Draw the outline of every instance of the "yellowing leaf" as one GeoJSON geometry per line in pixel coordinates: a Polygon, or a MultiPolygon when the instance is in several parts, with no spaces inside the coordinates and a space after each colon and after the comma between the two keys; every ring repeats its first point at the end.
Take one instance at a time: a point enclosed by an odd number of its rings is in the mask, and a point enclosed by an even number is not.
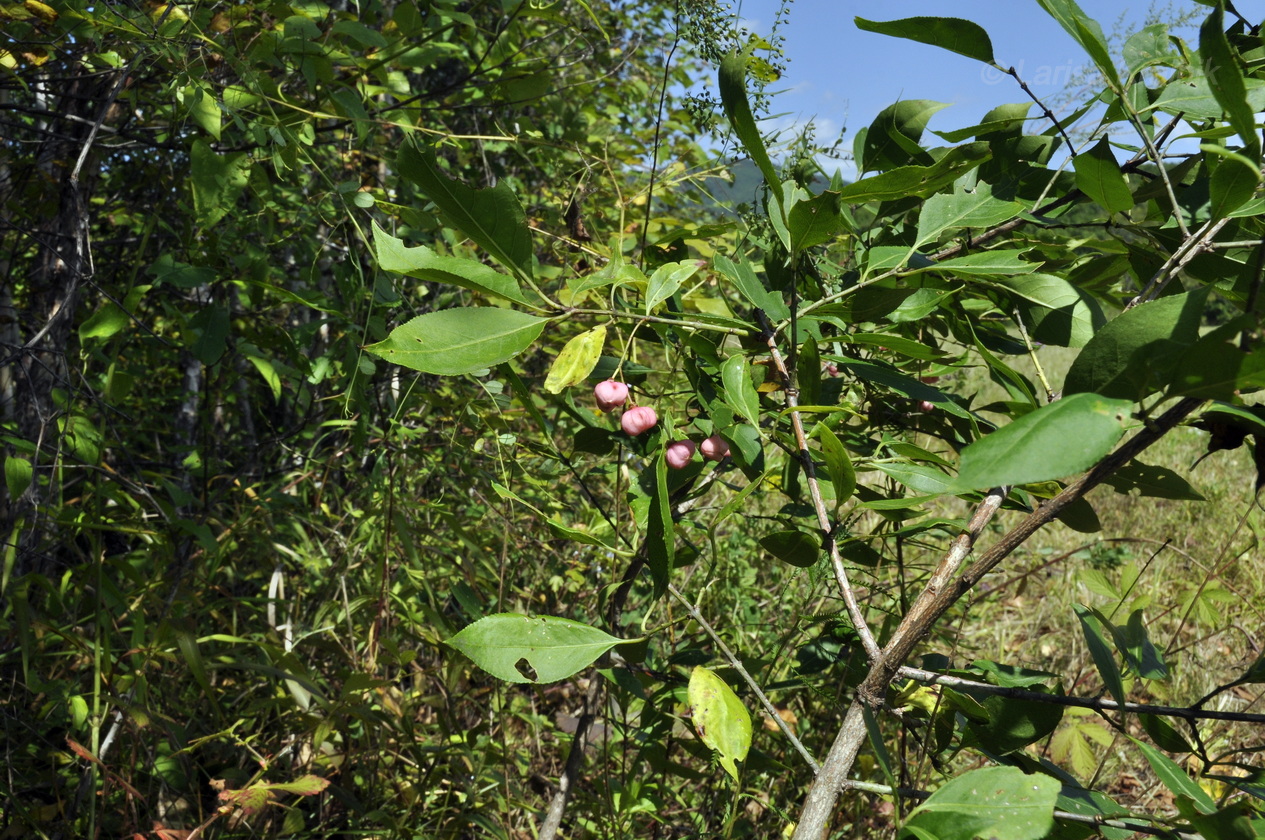
{"type": "Polygon", "coordinates": [[[545,383],[545,390],[556,395],[568,387],[582,383],[595,368],[604,346],[606,335],[606,325],[601,325],[580,334],[570,339],[559,354],[550,370],[545,383]]]}
{"type": "Polygon", "coordinates": [[[751,744],[752,725],[749,713],[724,680],[708,669],[698,666],[692,671],[688,689],[688,699],[694,725],[703,743],[718,753],[721,765],[736,782],[739,778],[736,762],[745,760],[751,744]]]}
{"type": "Polygon", "coordinates": [[[23,7],[32,15],[38,18],[45,23],[52,23],[56,21],[59,16],[58,12],[51,7],[37,0],[25,0],[23,7]]]}

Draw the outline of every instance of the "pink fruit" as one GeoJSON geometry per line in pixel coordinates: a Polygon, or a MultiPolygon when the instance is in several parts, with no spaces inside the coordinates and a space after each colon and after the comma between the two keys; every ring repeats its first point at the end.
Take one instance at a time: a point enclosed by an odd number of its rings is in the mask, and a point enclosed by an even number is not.
{"type": "Polygon", "coordinates": [[[673,469],[682,469],[686,467],[693,456],[697,447],[694,442],[687,440],[677,440],[668,444],[665,453],[665,459],[668,466],[673,469]]]}
{"type": "Polygon", "coordinates": [[[728,442],[718,435],[713,435],[703,441],[700,447],[703,458],[707,460],[716,461],[721,461],[729,454],[730,448],[728,442]]]}
{"type": "Polygon", "coordinates": [[[599,409],[604,412],[609,412],[625,404],[628,398],[629,391],[626,384],[613,380],[607,380],[596,384],[594,391],[595,398],[599,409]]]}
{"type": "Polygon", "coordinates": [[[644,406],[636,406],[625,411],[621,418],[621,427],[626,434],[634,437],[642,434],[654,426],[658,419],[654,409],[644,406]]]}
{"type": "Polygon", "coordinates": [[[918,405],[920,411],[924,413],[931,413],[936,411],[937,409],[936,405],[929,401],[921,400],[918,405]]]}

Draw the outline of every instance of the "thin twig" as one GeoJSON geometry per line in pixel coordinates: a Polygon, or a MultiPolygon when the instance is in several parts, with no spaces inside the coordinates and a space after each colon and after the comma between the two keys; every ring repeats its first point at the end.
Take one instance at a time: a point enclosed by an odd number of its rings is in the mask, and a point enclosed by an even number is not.
{"type": "Polygon", "coordinates": [[[808,446],[798,405],[797,393],[791,386],[790,374],[777,346],[774,332],[766,314],[761,309],[755,309],[755,316],[762,330],[776,369],[785,388],[786,401],[790,410],[789,414],[799,451],[799,458],[805,474],[820,528],[824,533],[835,577],[848,613],[870,660],[874,661],[882,654],[857,601],[835,539],[829,515],[822,498],[814,464],[808,446]]]}
{"type": "Polygon", "coordinates": [[[1194,234],[1183,242],[1164,264],[1152,277],[1142,291],[1129,302],[1125,309],[1130,308],[1157,297],[1172,279],[1192,260],[1207,247],[1207,242],[1229,222],[1229,217],[1218,220],[1209,220],[1194,234]]]}
{"type": "Polygon", "coordinates": [[[717,646],[723,656],[753,692],[767,713],[791,742],[796,750],[815,773],[819,769],[819,765],[790,728],[758,684],[746,669],[740,659],[731,651],[717,632],[706,620],[701,613],[673,584],[669,583],[667,588],[669,593],[681,604],[717,646]]]}
{"type": "Polygon", "coordinates": [[[907,666],[902,666],[898,673],[902,677],[924,683],[964,688],[995,696],[1069,707],[1083,708],[1101,711],[1121,711],[1133,714],[1146,714],[1179,718],[1190,721],[1199,720],[1216,720],[1265,724],[1265,714],[1208,710],[1201,709],[1197,706],[1183,707],[1120,702],[1105,698],[1090,698],[1039,692],[1018,688],[1005,687],[907,666]]]}

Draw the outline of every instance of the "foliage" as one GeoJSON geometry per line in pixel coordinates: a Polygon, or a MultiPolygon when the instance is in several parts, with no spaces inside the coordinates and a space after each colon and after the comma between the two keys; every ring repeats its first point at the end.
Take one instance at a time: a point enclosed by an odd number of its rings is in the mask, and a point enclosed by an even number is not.
{"type": "MultiPolygon", "coordinates": [[[[1080,648],[1098,676],[1089,689],[1054,649],[1041,661],[972,653],[974,594],[1046,525],[1094,532],[1106,488],[1124,504],[1201,503],[1186,474],[1137,457],[1187,424],[1210,433],[1210,452],[1258,446],[1260,419],[1244,398],[1265,386],[1258,320],[1262,259],[1259,41],[1228,4],[1210,2],[1195,44],[1148,26],[1114,59],[1100,28],[1072,0],[1039,0],[1095,62],[1104,82],[1083,105],[1100,122],[1088,142],[1072,147],[1064,122],[1039,123],[1028,105],[1001,104],[959,131],[929,132],[935,101],[896,102],[855,135],[858,181],[823,183],[767,145],[758,119],[781,58],[778,42],[745,37],[711,4],[568,2],[106,7],[70,1],[4,8],[12,46],[3,53],[5,304],[23,314],[6,325],[3,669],[11,689],[6,832],[33,834],[515,836],[827,836],[895,830],[917,838],[1082,836],[1159,828],[1221,839],[1259,834],[1259,737],[1212,735],[1208,703],[1262,679],[1257,662],[1199,694],[1181,694],[1184,638],[1239,596],[1210,575],[1158,605],[1132,591],[1142,573],[1130,559],[1077,576],[1100,601],[1070,606],[1062,649],[1080,648]],[[723,170],[690,135],[705,100],[678,101],[710,60],[726,129],[764,179],[756,208],[740,216],[707,200],[707,176],[723,170]],[[1163,785],[1170,809],[1141,803],[1103,781],[1107,751],[1123,750],[1163,785]],[[614,378],[658,421],[641,435],[591,407],[590,387],[614,378]],[[679,442],[720,437],[730,454],[707,461],[679,442]],[[889,810],[869,813],[856,790],[883,796],[889,810]]],[[[985,28],[956,18],[858,21],[858,26],[998,66],[985,28]]]]}

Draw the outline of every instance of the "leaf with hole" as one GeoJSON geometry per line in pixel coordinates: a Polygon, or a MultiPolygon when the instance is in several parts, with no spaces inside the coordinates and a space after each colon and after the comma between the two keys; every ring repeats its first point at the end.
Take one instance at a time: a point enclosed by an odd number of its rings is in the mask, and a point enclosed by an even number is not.
{"type": "Polygon", "coordinates": [[[697,666],[692,670],[687,693],[692,721],[704,744],[716,751],[722,766],[736,783],[739,779],[737,762],[746,760],[752,738],[752,725],[749,712],[724,680],[707,668],[697,666]]]}
{"type": "Polygon", "coordinates": [[[544,684],[564,680],[588,666],[614,646],[636,642],[642,639],[619,639],[597,628],[565,618],[502,613],[488,616],[470,624],[445,643],[465,655],[489,674],[507,682],[544,684]]]}

